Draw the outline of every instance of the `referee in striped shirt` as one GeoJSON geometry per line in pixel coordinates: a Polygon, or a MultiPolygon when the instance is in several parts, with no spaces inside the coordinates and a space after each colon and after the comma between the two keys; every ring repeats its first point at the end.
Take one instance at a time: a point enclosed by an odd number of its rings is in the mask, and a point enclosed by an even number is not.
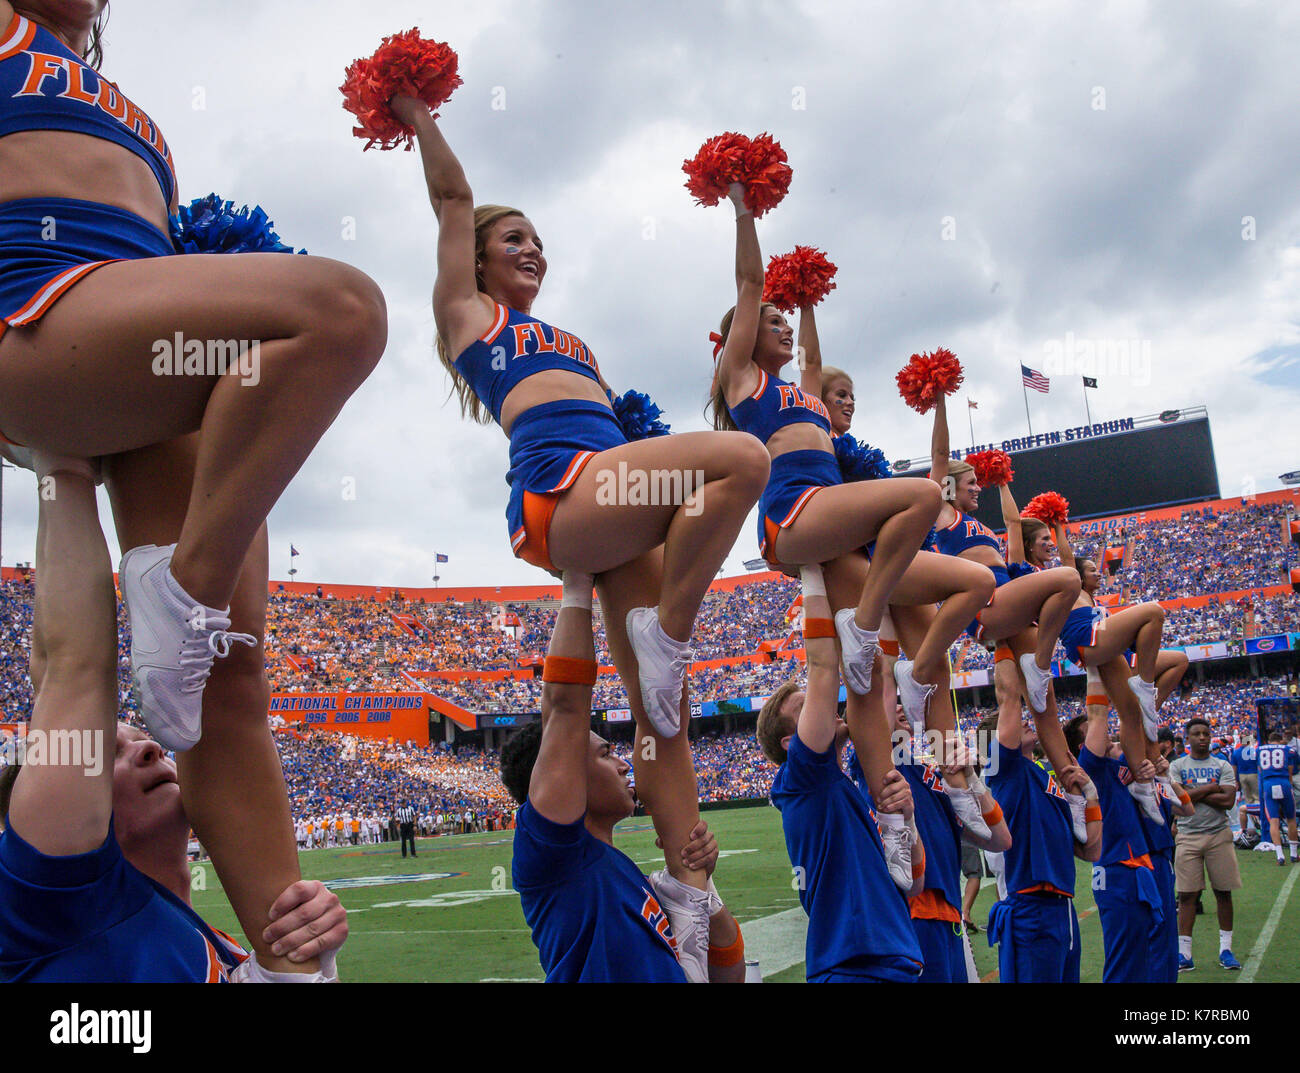
{"type": "Polygon", "coordinates": [[[409,839],[412,857],[416,856],[414,824],[415,820],[415,811],[409,804],[404,802],[395,810],[394,817],[398,823],[401,841],[401,854],[404,859],[407,855],[406,847],[409,839]]]}

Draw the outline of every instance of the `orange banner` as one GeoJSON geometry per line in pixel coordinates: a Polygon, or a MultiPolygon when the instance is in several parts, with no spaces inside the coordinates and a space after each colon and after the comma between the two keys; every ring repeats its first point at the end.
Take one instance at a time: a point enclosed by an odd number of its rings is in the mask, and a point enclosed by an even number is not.
{"type": "Polygon", "coordinates": [[[425,693],[393,693],[387,692],[357,693],[356,692],[272,693],[268,715],[276,726],[282,725],[298,729],[321,729],[374,738],[392,738],[400,742],[413,741],[422,746],[429,744],[429,713],[431,697],[425,693]]]}

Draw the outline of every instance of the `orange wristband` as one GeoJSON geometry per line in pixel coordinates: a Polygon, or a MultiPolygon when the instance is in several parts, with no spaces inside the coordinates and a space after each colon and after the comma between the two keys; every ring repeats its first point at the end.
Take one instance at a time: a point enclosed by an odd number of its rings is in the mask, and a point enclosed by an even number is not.
{"type": "Polygon", "coordinates": [[[926,866],[926,857],[923,843],[917,843],[916,848],[919,852],[919,856],[915,853],[913,854],[912,867],[912,877],[914,883],[922,878],[925,872],[926,866]]]}
{"type": "Polygon", "coordinates": [[[833,620],[828,618],[813,618],[805,617],[803,625],[803,632],[805,639],[828,638],[836,638],[836,632],[833,620]]]}
{"type": "Polygon", "coordinates": [[[1004,816],[999,804],[996,801],[993,806],[989,811],[981,813],[983,819],[987,826],[992,827],[999,823],[1003,822],[1004,816]]]}
{"type": "Polygon", "coordinates": [[[596,661],[547,655],[544,662],[542,678],[544,682],[556,684],[569,684],[594,685],[597,679],[598,666],[596,661]]]}
{"type": "Polygon", "coordinates": [[[1088,694],[1085,699],[1085,706],[1109,706],[1110,702],[1108,696],[1104,694],[1099,695],[1095,694],[1088,694]]]}
{"type": "Polygon", "coordinates": [[[710,945],[708,953],[708,961],[710,965],[721,967],[730,967],[742,963],[744,959],[744,940],[738,921],[736,939],[731,944],[721,947],[710,945]]]}
{"type": "Polygon", "coordinates": [[[995,648],[994,659],[995,664],[1005,661],[1014,660],[1014,654],[1008,646],[1000,645],[995,648]]]}
{"type": "Polygon", "coordinates": [[[1085,806],[1085,822],[1098,822],[1102,821],[1103,815],[1099,804],[1092,803],[1085,806]]]}
{"type": "Polygon", "coordinates": [[[878,647],[883,654],[892,658],[897,658],[900,654],[900,648],[898,640],[885,639],[883,638],[878,641],[878,647]]]}

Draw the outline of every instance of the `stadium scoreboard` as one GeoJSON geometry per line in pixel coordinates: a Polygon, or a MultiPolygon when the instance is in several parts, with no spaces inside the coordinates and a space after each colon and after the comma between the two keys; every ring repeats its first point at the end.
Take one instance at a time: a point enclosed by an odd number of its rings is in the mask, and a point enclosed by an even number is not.
{"type": "MultiPolygon", "coordinates": [[[[1009,451],[1014,473],[1012,490],[1021,509],[1035,495],[1049,490],[1062,494],[1070,503],[1070,519],[1083,519],[1221,498],[1208,416],[1186,417],[1187,411],[1167,411],[1159,417],[1113,422],[1119,430],[1081,437],[1055,433],[1029,440],[1013,440],[985,445],[1009,451]],[[1040,438],[1060,440],[1043,446],[1021,447],[1040,438]]],[[[982,490],[977,518],[995,531],[1005,529],[997,488],[982,490]]],[[[906,476],[927,476],[930,468],[927,461],[908,470],[906,476]]]]}

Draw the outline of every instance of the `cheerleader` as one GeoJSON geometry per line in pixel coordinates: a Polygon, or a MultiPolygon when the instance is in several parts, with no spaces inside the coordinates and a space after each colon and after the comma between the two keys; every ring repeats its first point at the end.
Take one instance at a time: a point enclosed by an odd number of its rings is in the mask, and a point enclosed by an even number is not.
{"type": "MultiPolygon", "coordinates": [[[[495,421],[510,438],[508,523],[514,555],[551,572],[574,571],[596,575],[607,642],[627,692],[642,744],[634,751],[635,783],[660,835],[670,871],[707,901],[704,872],[684,868],[680,854],[698,820],[698,797],[685,723],[689,723],[689,703],[683,686],[691,655],[689,640],[699,605],[730,550],[767,477],[768,461],[760,445],[742,434],[690,433],[628,443],[611,407],[609,390],[588,347],[574,335],[545,324],[530,314],[548,268],[542,242],[530,220],[517,208],[475,205],[465,174],[424,102],[400,94],[390,102],[394,115],[414,129],[439,230],[433,303],[439,352],[465,415],[481,423],[495,421]],[[668,471],[702,481],[685,495],[656,506],[607,501],[608,477],[619,472],[668,471]]],[[[680,948],[701,937],[707,954],[707,913],[700,933],[668,906],[680,948]]]]}
{"type": "Polygon", "coordinates": [[[1079,592],[1078,575],[1066,567],[1052,570],[1016,572],[1021,576],[1013,577],[995,535],[972,515],[978,506],[981,487],[971,464],[950,458],[945,399],[941,393],[937,398],[932,443],[932,478],[943,486],[944,501],[936,525],[936,547],[940,553],[969,560],[989,569],[998,588],[990,604],[976,615],[966,631],[975,639],[987,643],[1014,636],[1037,624],[1036,642],[1032,652],[1024,652],[1017,661],[1025,680],[1030,709],[1038,715],[1046,710],[1051,679],[1051,659],[1056,642],[1079,592]]]}
{"type": "MultiPolygon", "coordinates": [[[[743,186],[734,183],[729,194],[737,209],[737,304],[725,314],[714,338],[716,363],[710,395],[714,427],[747,431],[764,443],[772,459],[771,475],[759,503],[759,552],[773,565],[796,566],[824,563],[847,687],[861,696],[868,692],[885,609],[928,532],[939,502],[934,489],[912,478],[844,484],[832,445],[830,415],[821,400],[821,368],[810,306],[801,317],[802,375],[798,387],[777,375],[794,356],[794,333],[778,308],[762,301],[763,263],[752,215],[745,206],[743,186]],[[863,547],[873,545],[869,572],[863,547]]],[[[938,624],[927,634],[925,649],[930,678],[915,674],[915,687],[907,688],[907,668],[897,675],[904,703],[912,722],[923,722],[950,638],[938,624]]],[[[871,720],[860,756],[871,793],[879,801],[891,769],[889,721],[871,720]]],[[[984,602],[978,591],[971,601],[972,609],[984,602]]]]}
{"type": "MultiPolygon", "coordinates": [[[[1120,719],[1120,740],[1131,771],[1142,770],[1142,761],[1159,757],[1157,743],[1158,723],[1154,678],[1162,639],[1164,611],[1158,602],[1146,602],[1111,614],[1106,607],[1097,604],[1095,595],[1102,579],[1093,560],[1074,557],[1082,588],[1060,637],[1067,658],[1090,669],[1095,669],[1120,719]],[[1123,655],[1128,648],[1136,650],[1135,674],[1123,655]]],[[[1129,788],[1152,822],[1163,822],[1153,782],[1136,780],[1129,788]]],[[[1062,555],[1072,554],[1067,540],[1061,546],[1062,555]]]]}
{"type": "MultiPolygon", "coordinates": [[[[917,681],[934,681],[935,689],[923,722],[912,722],[912,736],[919,737],[926,728],[939,733],[945,742],[956,736],[958,728],[951,695],[948,647],[993,594],[992,579],[979,566],[924,550],[917,553],[891,597],[891,602],[882,621],[880,644],[886,676],[886,696],[892,696],[895,682],[904,698],[917,681]],[[899,660],[900,648],[917,656],[914,662],[899,660]]],[[[853,381],[845,371],[821,364],[811,306],[801,310],[800,341],[806,360],[820,370],[820,394],[828,413],[836,442],[853,444],[849,432],[855,407],[853,381]]],[[[980,797],[969,790],[967,773],[940,759],[944,784],[959,819],[978,837],[988,837],[980,797]]]]}
{"type": "Polygon", "coordinates": [[[124,556],[119,575],[133,635],[132,670],[142,714],[155,740],[178,752],[204,742],[179,760],[184,805],[264,966],[279,962],[261,940],[271,903],[299,874],[287,794],[266,718],[268,689],[261,646],[267,591],[265,519],[274,503],[384,350],[387,329],[384,299],[372,281],[351,267],[322,258],[263,255],[175,256],[168,218],[178,205],[172,156],[157,125],[98,71],[105,4],[100,0],[0,0],[0,433],[10,441],[77,457],[116,456],[105,473],[124,556]],[[256,366],[222,366],[182,375],[184,354],[158,349],[213,340],[257,342],[256,366]]]}

